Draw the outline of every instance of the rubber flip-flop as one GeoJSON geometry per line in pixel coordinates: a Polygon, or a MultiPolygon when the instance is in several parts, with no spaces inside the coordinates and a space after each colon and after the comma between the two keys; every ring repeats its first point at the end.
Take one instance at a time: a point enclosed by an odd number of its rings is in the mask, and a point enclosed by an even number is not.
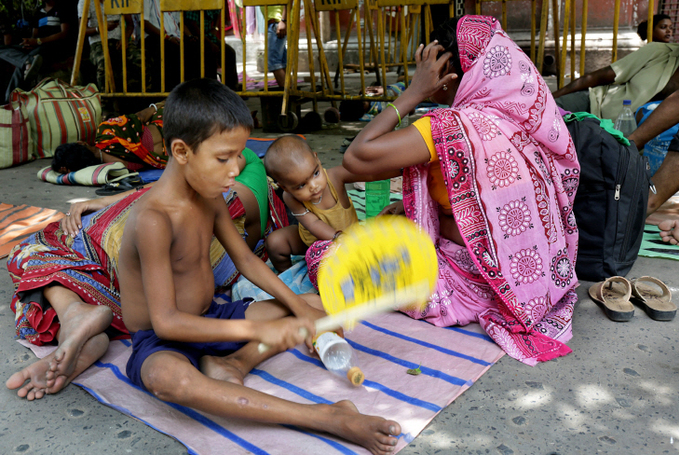
{"type": "Polygon", "coordinates": [[[630,320],[634,315],[634,307],[630,301],[632,287],[629,281],[623,277],[619,276],[614,276],[595,284],[589,288],[589,295],[602,309],[608,318],[616,322],[625,322],[630,320]]]}
{"type": "Polygon", "coordinates": [[[144,186],[144,183],[138,175],[138,173],[130,173],[114,179],[110,181],[105,185],[94,192],[98,195],[103,196],[113,195],[128,191],[144,186]]]}
{"type": "Polygon", "coordinates": [[[645,311],[652,319],[660,321],[671,321],[675,316],[677,311],[677,307],[671,300],[671,292],[665,283],[653,277],[645,276],[636,279],[631,282],[632,288],[633,301],[645,311]]]}

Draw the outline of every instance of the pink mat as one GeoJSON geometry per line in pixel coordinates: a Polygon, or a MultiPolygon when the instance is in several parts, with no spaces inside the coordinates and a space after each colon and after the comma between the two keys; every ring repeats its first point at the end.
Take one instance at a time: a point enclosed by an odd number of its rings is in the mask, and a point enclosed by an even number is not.
{"type": "MultiPolygon", "coordinates": [[[[322,367],[320,361],[309,356],[304,345],[280,354],[259,365],[245,379],[246,386],[286,399],[302,403],[330,403],[345,399],[353,401],[362,413],[382,416],[400,422],[403,431],[395,451],[407,446],[442,409],[458,397],[505,354],[476,324],[461,328],[438,328],[398,313],[389,313],[359,324],[346,336],[356,351],[366,379],[362,387],[354,388],[346,381],[333,375],[322,367]],[[417,368],[421,362],[422,374],[415,376],[407,374],[406,369],[417,368]]],[[[180,441],[192,453],[264,454],[317,453],[368,454],[368,450],[329,435],[291,426],[273,425],[228,419],[201,413],[192,409],[162,402],[131,384],[125,374],[125,366],[131,351],[129,340],[111,342],[107,354],[74,381],[102,403],[140,420],[150,426],[180,441]]],[[[55,348],[30,346],[40,358],[47,355],[55,348]]]]}

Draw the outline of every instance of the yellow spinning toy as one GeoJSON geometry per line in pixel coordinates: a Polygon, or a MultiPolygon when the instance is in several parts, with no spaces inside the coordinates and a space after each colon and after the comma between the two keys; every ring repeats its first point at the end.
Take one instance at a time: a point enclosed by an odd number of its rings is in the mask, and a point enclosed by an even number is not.
{"type": "MultiPolygon", "coordinates": [[[[323,306],[328,315],[314,322],[317,333],[335,330],[340,327],[351,329],[357,322],[383,312],[425,305],[436,283],[438,268],[435,248],[429,236],[404,217],[384,216],[368,220],[364,225],[356,224],[347,229],[326,253],[319,269],[318,284],[323,306]]],[[[260,353],[268,347],[260,344],[260,353]]]]}

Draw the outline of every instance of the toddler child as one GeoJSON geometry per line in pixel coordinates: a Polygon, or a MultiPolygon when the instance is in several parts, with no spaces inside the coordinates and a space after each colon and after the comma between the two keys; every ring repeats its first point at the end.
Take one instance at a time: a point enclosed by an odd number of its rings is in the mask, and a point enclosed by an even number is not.
{"type": "Polygon", "coordinates": [[[357,182],[380,180],[398,176],[398,171],[377,175],[357,175],[348,171],[341,165],[326,170],[322,165],[317,155],[304,140],[297,136],[290,135],[281,137],[272,144],[263,158],[267,172],[279,185],[284,191],[283,199],[289,209],[299,222],[298,226],[290,226],[273,232],[266,241],[267,251],[274,267],[281,272],[291,267],[291,255],[306,254],[310,281],[316,286],[318,266],[323,254],[335,239],[352,224],[359,221],[352,202],[345,188],[345,184],[357,182]]]}

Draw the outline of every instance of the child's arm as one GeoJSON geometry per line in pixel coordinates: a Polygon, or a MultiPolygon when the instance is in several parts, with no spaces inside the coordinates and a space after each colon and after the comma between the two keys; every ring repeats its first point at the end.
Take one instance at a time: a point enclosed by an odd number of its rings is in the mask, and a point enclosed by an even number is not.
{"type": "MultiPolygon", "coordinates": [[[[173,238],[171,219],[165,214],[151,209],[139,214],[137,219],[132,220],[131,233],[134,248],[138,254],[141,276],[141,283],[152,327],[157,336],[162,339],[183,342],[208,342],[257,340],[274,346],[278,349],[288,349],[304,341],[298,332],[302,326],[313,334],[313,324],[307,319],[286,318],[273,321],[225,320],[203,317],[180,310],[177,300],[171,256],[172,244],[182,240],[173,238]]],[[[245,244],[240,238],[240,243],[245,244]]]]}
{"type": "MultiPolygon", "coordinates": [[[[227,252],[239,272],[254,284],[271,295],[291,310],[295,316],[308,318],[312,320],[325,316],[325,313],[309,306],[301,297],[297,295],[276,276],[266,264],[251,251],[238,232],[229,214],[227,206],[222,197],[215,200],[216,210],[214,233],[227,252]]],[[[313,334],[313,330],[309,330],[309,334],[313,334]]]]}
{"type": "Polygon", "coordinates": [[[305,206],[287,192],[283,193],[283,200],[300,224],[301,224],[315,237],[320,240],[332,240],[338,231],[320,219],[314,214],[308,211],[305,206]]]}

